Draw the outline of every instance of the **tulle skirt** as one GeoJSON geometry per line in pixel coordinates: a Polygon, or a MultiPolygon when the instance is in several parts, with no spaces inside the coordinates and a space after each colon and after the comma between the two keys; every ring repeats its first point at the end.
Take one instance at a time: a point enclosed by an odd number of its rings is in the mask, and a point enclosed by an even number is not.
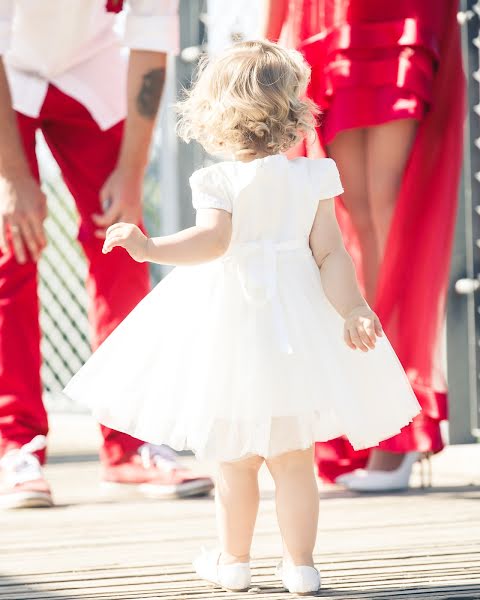
{"type": "Polygon", "coordinates": [[[201,266],[177,268],[150,293],[117,328],[67,386],[65,393],[73,399],[89,406],[97,419],[103,424],[149,442],[167,444],[177,450],[191,449],[200,457],[228,462],[251,455],[270,457],[292,450],[307,448],[314,443],[346,435],[355,448],[369,447],[398,433],[421,410],[405,374],[387,339],[382,337],[374,350],[365,354],[348,348],[343,339],[343,320],[328,302],[323,290],[318,268],[311,253],[284,252],[277,259],[275,284],[271,294],[259,299],[246,288],[234,260],[218,260],[201,266]]]}

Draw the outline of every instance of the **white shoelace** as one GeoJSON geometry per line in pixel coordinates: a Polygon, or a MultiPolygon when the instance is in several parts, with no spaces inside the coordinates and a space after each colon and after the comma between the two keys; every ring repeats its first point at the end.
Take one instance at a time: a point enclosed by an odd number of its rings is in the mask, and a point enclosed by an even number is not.
{"type": "Polygon", "coordinates": [[[147,443],[141,446],[138,451],[141,457],[143,466],[147,469],[153,466],[165,472],[171,472],[180,467],[178,462],[176,453],[170,448],[164,445],[156,445],[147,443]]]}
{"type": "Polygon", "coordinates": [[[13,449],[7,452],[0,460],[0,466],[5,473],[8,484],[13,485],[42,478],[41,466],[38,458],[32,453],[42,450],[46,448],[46,437],[42,435],[38,435],[28,443],[17,449],[13,449]]]}

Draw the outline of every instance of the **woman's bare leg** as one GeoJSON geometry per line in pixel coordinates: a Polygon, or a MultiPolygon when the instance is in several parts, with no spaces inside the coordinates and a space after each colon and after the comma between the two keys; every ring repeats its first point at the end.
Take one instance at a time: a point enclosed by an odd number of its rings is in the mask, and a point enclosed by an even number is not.
{"type": "Polygon", "coordinates": [[[313,552],[317,534],[319,498],[318,489],[313,466],[313,448],[286,453],[274,458],[265,461],[275,483],[276,493],[276,510],[284,548],[284,558],[295,565],[313,566],[313,552]]]}
{"type": "MultiPolygon", "coordinates": [[[[369,204],[375,227],[375,238],[378,244],[377,251],[379,256],[383,259],[388,236],[406,165],[408,161],[417,130],[418,122],[412,119],[405,119],[391,122],[366,129],[367,163],[367,179],[369,204]]],[[[394,470],[400,465],[403,459],[403,454],[388,452],[381,450],[373,450],[370,454],[367,468],[373,470],[394,470]]]]}
{"type": "Polygon", "coordinates": [[[368,196],[367,175],[367,138],[365,129],[354,129],[341,132],[337,135],[328,147],[329,154],[335,161],[339,170],[345,191],[343,201],[349,214],[358,237],[362,258],[363,279],[367,301],[373,303],[380,259],[374,221],[368,196]]]}
{"type": "Polygon", "coordinates": [[[384,255],[387,238],[405,170],[416,134],[418,122],[412,119],[402,119],[366,129],[366,143],[367,183],[369,204],[374,223],[379,254],[382,260],[384,255]]]}
{"type": "Polygon", "coordinates": [[[220,560],[221,564],[229,564],[239,562],[248,562],[250,558],[250,551],[255,523],[258,511],[259,499],[258,472],[263,462],[263,458],[256,456],[233,462],[226,462],[219,465],[216,483],[216,506],[217,524],[222,552],[220,560]]]}

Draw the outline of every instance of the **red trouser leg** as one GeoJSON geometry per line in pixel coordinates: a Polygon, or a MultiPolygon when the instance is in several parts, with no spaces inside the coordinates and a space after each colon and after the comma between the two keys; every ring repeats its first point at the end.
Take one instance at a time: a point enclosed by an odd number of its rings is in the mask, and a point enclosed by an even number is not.
{"type": "MultiPolygon", "coordinates": [[[[38,312],[37,279],[37,266],[32,260],[21,266],[10,253],[6,255],[0,252],[0,457],[7,449],[25,444],[38,434],[46,435],[48,428],[47,414],[43,405],[40,375],[40,336],[38,312]]],[[[35,153],[35,131],[37,127],[37,120],[18,115],[18,124],[25,151],[32,173],[37,180],[39,176],[35,153]]],[[[39,457],[43,461],[46,453],[40,452],[39,457]]]]}
{"type": "MultiPolygon", "coordinates": [[[[51,85],[40,114],[41,127],[47,143],[62,172],[65,181],[76,202],[80,215],[79,239],[85,251],[89,265],[87,285],[90,300],[89,315],[92,331],[92,344],[95,349],[148,292],[150,288],[147,264],[138,264],[130,258],[127,253],[118,249],[107,255],[101,253],[102,241],[93,236],[95,228],[91,219],[92,214],[101,212],[99,193],[102,185],[115,167],[122,137],[122,123],[106,131],[101,130],[83,106],[51,85]]],[[[104,442],[101,459],[111,464],[121,461],[137,449],[142,442],[122,433],[102,427],[104,442]]]]}

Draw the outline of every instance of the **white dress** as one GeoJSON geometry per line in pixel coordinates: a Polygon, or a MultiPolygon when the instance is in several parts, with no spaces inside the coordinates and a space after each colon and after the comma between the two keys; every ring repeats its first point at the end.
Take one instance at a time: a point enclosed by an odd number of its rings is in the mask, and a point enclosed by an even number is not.
{"type": "Polygon", "coordinates": [[[290,450],[308,448],[312,443],[346,435],[355,449],[370,447],[398,433],[421,410],[399,361],[386,338],[380,338],[375,350],[364,353],[348,348],[343,339],[343,320],[328,301],[322,287],[320,273],[309,247],[309,237],[319,201],[343,193],[335,163],[330,159],[311,160],[303,157],[290,161],[279,154],[247,163],[224,162],[196,171],[190,179],[195,209],[216,207],[232,212],[233,232],[229,249],[223,257],[198,266],[177,267],[142,301],[99,348],[66,387],[66,395],[89,406],[99,422],[145,441],[193,451],[199,456],[225,462],[253,454],[270,457],[290,450]]]}

